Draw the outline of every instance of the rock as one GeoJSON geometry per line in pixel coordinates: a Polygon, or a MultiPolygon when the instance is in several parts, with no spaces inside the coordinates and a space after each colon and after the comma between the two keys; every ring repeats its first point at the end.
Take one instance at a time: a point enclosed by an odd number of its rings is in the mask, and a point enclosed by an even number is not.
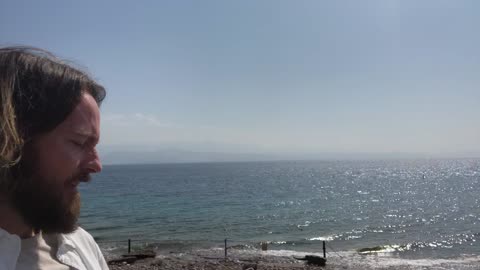
{"type": "Polygon", "coordinates": [[[153,266],[162,266],[163,262],[161,259],[157,259],[153,261],[153,263],[152,261],[150,265],[153,266]]]}
{"type": "Polygon", "coordinates": [[[309,255],[307,255],[303,258],[301,258],[293,257],[298,260],[302,260],[306,261],[306,263],[310,265],[321,266],[325,266],[326,264],[326,259],[319,256],[309,255]]]}
{"type": "Polygon", "coordinates": [[[121,264],[125,265],[127,264],[134,263],[137,259],[138,258],[131,256],[133,257],[125,257],[118,259],[109,260],[107,264],[110,265],[116,265],[121,264]]]}
{"type": "Polygon", "coordinates": [[[242,270],[257,270],[257,264],[245,264],[243,265],[242,266],[242,270]]]}
{"type": "Polygon", "coordinates": [[[131,253],[122,255],[122,257],[134,257],[138,259],[153,258],[155,258],[156,255],[154,251],[144,251],[146,252],[136,253],[131,253]]]}

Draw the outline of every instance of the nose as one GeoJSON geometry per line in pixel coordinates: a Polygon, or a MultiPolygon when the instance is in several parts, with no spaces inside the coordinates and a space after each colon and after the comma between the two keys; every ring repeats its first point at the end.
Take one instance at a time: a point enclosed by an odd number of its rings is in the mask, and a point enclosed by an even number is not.
{"type": "Polygon", "coordinates": [[[89,173],[97,173],[101,172],[102,168],[102,166],[98,153],[95,148],[89,153],[89,155],[87,163],[87,169],[89,173]]]}

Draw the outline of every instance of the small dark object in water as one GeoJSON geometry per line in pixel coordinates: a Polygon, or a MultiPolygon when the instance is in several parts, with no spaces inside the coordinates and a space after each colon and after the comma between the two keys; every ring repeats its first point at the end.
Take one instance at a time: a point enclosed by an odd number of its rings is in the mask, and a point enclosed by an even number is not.
{"type": "Polygon", "coordinates": [[[257,264],[246,264],[242,266],[242,270],[257,270],[257,264]]]}
{"type": "Polygon", "coordinates": [[[108,263],[108,265],[118,265],[126,263],[129,264],[133,263],[137,260],[139,260],[136,257],[132,256],[130,257],[125,257],[118,259],[109,260],[108,263]]]}
{"type": "Polygon", "coordinates": [[[138,260],[140,260],[148,258],[155,258],[156,254],[152,251],[145,251],[147,252],[137,253],[133,253],[121,255],[121,258],[115,259],[108,261],[107,265],[114,265],[123,264],[125,263],[130,264],[134,263],[138,260]]]}
{"type": "Polygon", "coordinates": [[[358,253],[362,254],[366,254],[370,253],[379,252],[385,249],[385,247],[383,246],[374,246],[376,247],[363,248],[358,250],[358,253]]]}
{"type": "Polygon", "coordinates": [[[321,266],[325,266],[326,264],[326,259],[319,256],[310,255],[307,255],[303,258],[301,258],[293,257],[298,260],[302,260],[306,261],[307,264],[312,265],[321,266]]]}
{"type": "Polygon", "coordinates": [[[128,257],[135,257],[137,259],[154,258],[155,258],[156,255],[155,252],[151,251],[147,251],[145,252],[135,253],[125,254],[121,256],[125,258],[128,257]]]}

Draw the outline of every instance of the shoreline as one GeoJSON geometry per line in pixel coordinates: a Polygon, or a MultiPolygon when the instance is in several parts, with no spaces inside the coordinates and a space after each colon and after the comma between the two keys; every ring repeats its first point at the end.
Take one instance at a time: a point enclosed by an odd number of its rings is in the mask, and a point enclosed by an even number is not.
{"type": "MultiPolygon", "coordinates": [[[[230,270],[236,269],[243,270],[249,269],[254,270],[258,270],[315,269],[341,270],[348,269],[365,270],[369,269],[388,270],[398,269],[399,270],[442,270],[453,269],[464,270],[480,269],[480,256],[467,256],[456,259],[404,259],[393,256],[388,256],[384,254],[366,255],[361,255],[353,253],[348,256],[335,255],[327,256],[327,263],[325,267],[308,265],[305,262],[297,260],[291,256],[260,251],[243,253],[230,253],[226,260],[222,250],[218,249],[216,250],[201,250],[185,252],[154,253],[154,258],[141,259],[131,263],[122,263],[114,265],[109,265],[110,269],[115,270],[166,269],[164,270],[182,269],[211,270],[209,269],[230,270]]],[[[117,256],[108,259],[121,257],[117,256]]]]}

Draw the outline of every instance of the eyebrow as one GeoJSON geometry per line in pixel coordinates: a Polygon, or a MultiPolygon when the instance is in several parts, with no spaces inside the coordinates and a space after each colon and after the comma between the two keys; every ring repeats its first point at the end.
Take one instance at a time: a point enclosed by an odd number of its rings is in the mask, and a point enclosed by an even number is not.
{"type": "Polygon", "coordinates": [[[92,134],[93,133],[89,133],[78,131],[74,131],[74,134],[78,136],[84,137],[88,137],[86,138],[91,139],[96,141],[100,138],[99,137],[92,134]]]}

